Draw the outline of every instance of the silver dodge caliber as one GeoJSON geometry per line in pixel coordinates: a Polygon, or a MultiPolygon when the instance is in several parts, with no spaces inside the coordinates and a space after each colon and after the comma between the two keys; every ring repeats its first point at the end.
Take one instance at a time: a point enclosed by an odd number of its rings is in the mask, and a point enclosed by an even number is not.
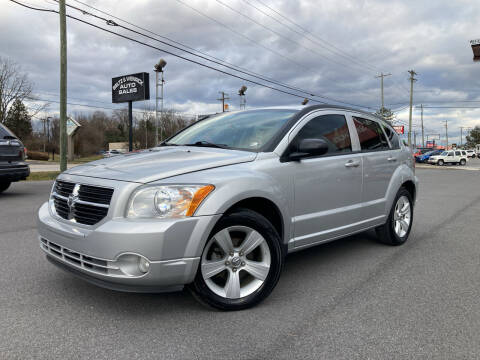
{"type": "Polygon", "coordinates": [[[403,145],[390,125],[381,119],[358,110],[323,105],[296,109],[263,109],[224,113],[196,122],[149,151],[121,155],[75,167],[62,173],[53,186],[50,198],[38,211],[38,225],[40,246],[50,262],[96,285],[120,291],[155,292],[178,290],[186,284],[202,303],[224,310],[236,310],[251,307],[267,297],[278,282],[285,256],[289,253],[374,228],[381,242],[391,245],[401,245],[407,240],[412,226],[417,184],[411,152],[403,145]]]}

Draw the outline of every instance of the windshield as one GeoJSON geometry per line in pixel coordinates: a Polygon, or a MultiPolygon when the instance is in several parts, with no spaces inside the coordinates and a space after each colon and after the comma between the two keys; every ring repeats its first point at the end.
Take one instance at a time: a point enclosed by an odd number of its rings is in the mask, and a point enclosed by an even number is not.
{"type": "Polygon", "coordinates": [[[298,110],[282,110],[270,109],[268,110],[255,110],[221,114],[200,121],[185,129],[167,141],[164,145],[176,145],[217,146],[253,151],[257,151],[276,135],[282,127],[298,110]]]}
{"type": "Polygon", "coordinates": [[[440,154],[443,156],[447,156],[448,154],[449,153],[445,151],[440,154]]]}

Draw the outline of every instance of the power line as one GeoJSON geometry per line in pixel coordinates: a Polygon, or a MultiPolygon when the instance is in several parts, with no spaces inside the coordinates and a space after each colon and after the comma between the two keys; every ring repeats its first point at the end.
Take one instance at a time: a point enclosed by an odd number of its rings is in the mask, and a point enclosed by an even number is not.
{"type": "MultiPolygon", "coordinates": [[[[274,34],[279,37],[290,42],[291,43],[301,47],[313,53],[330,62],[335,65],[342,65],[345,67],[352,68],[349,64],[342,63],[337,60],[331,59],[323,54],[309,47],[305,46],[299,42],[284,35],[257,21],[249,16],[235,9],[229,5],[224,3],[220,0],[216,0],[216,2],[229,9],[233,12],[245,18],[259,26],[274,34]]],[[[353,69],[356,71],[358,69],[353,69]]]]}
{"type": "MultiPolygon", "coordinates": [[[[294,25],[305,33],[310,35],[314,38],[326,44],[336,50],[339,55],[347,58],[347,57],[359,64],[363,63],[363,66],[374,72],[380,72],[380,70],[376,67],[367,62],[360,59],[354,57],[345,52],[326,40],[321,38],[292,20],[278,11],[269,6],[262,1],[256,0],[259,3],[285,20],[294,25]]],[[[393,82],[397,84],[400,88],[408,94],[408,91],[402,84],[398,83],[396,79],[393,79],[393,82]]],[[[335,51],[328,49],[325,47],[323,47],[330,51],[333,52],[335,51]]],[[[244,1],[248,3],[248,1],[244,0],[244,1]]],[[[307,39],[309,38],[304,35],[307,39]]],[[[271,15],[270,17],[274,19],[271,15]]],[[[264,14],[268,16],[268,14],[264,14]]],[[[308,40],[312,41],[311,39],[308,40]]]]}
{"type": "MultiPolygon", "coordinates": [[[[92,16],[103,21],[112,26],[117,26],[126,30],[153,40],[189,54],[225,67],[238,72],[269,82],[273,83],[292,90],[297,91],[313,96],[316,96],[310,92],[297,87],[280,82],[276,80],[242,68],[236,65],[227,62],[221,59],[214,58],[210,55],[202,53],[192,48],[189,48],[194,51],[205,55],[206,56],[198,55],[191,51],[184,49],[189,47],[185,45],[162,36],[123,20],[110,14],[95,8],[94,9],[114,18],[129,24],[132,26],[139,28],[158,37],[165,38],[182,46],[183,47],[176,46],[150,36],[113,22],[112,21],[97,15],[88,12],[83,9],[77,7],[69,4],[65,4],[69,7],[79,11],[84,15],[92,16]],[[210,59],[206,57],[210,57],[217,60],[210,59]]],[[[75,0],[76,1],[83,4],[82,2],[75,0]]]]}
{"type": "MultiPolygon", "coordinates": [[[[160,34],[154,32],[150,30],[118,17],[110,13],[104,11],[98,8],[78,0],[72,0],[98,12],[130,25],[146,32],[164,39],[193,51],[221,62],[235,67],[239,69],[243,70],[255,75],[262,76],[269,80],[276,81],[276,80],[271,78],[247,69],[229,62],[223,59],[221,59],[210,54],[199,50],[189,46],[185,44],[160,34]]],[[[279,85],[289,85],[281,82],[278,82],[279,85]]],[[[58,1],[56,0],[50,0],[53,1],[58,1]]]]}
{"type": "Polygon", "coordinates": [[[231,32],[265,49],[287,60],[291,63],[296,65],[304,69],[308,69],[307,67],[288,57],[270,48],[265,46],[259,42],[239,32],[225,24],[219,21],[186,3],[180,0],[175,0],[178,2],[204,17],[212,21],[225,28],[231,32]]]}
{"type": "MultiPolygon", "coordinates": [[[[245,81],[289,95],[300,98],[304,98],[304,96],[280,89],[237,75],[208,65],[185,57],[172,52],[149,44],[141,41],[99,26],[89,22],[67,14],[66,16],[70,18],[117,36],[137,43],[163,52],[184,60],[201,66],[245,81]]],[[[313,96],[321,98],[343,104],[363,108],[373,109],[371,107],[359,105],[337,100],[335,99],[320,95],[311,95],[313,96]]],[[[40,9],[28,6],[15,0],[10,0],[10,1],[27,8],[39,11],[45,11],[55,13],[59,13],[55,10],[50,10],[40,9]]],[[[325,103],[316,99],[308,98],[309,100],[320,103],[325,103]]]]}
{"type": "Polygon", "coordinates": [[[89,13],[84,10],[74,6],[67,4],[67,6],[75,9],[82,12],[83,14],[95,17],[99,19],[108,23],[113,26],[118,26],[126,30],[130,31],[134,33],[148,38],[174,48],[185,52],[191,55],[199,57],[203,59],[225,67],[238,72],[260,79],[264,81],[270,82],[280,86],[312,96],[317,96],[310,91],[304,90],[300,88],[285,84],[275,80],[272,80],[262,75],[253,75],[254,73],[247,71],[238,70],[238,67],[234,65],[232,66],[225,65],[218,61],[211,60],[206,57],[196,54],[192,52],[171,44],[134,30],[116,23],[114,25],[112,22],[105,18],[89,13]]]}
{"type": "Polygon", "coordinates": [[[349,55],[345,52],[326,40],[319,37],[307,29],[303,27],[286,16],[285,16],[278,11],[269,6],[262,1],[258,0],[255,0],[282,18],[295,26],[304,32],[324,43],[341,53],[350,58],[363,63],[370,67],[372,70],[378,72],[378,69],[371,65],[359,59],[356,59],[349,55]]]}
{"type": "MultiPolygon", "coordinates": [[[[348,55],[339,49],[333,46],[324,40],[314,35],[310,32],[302,28],[303,33],[295,29],[281,21],[254,5],[248,0],[243,0],[246,4],[255,9],[259,12],[270,18],[281,25],[285,27],[291,31],[303,37],[311,42],[336,55],[340,56],[356,65],[373,72],[377,72],[377,69],[367,63],[363,64],[358,60],[353,57],[348,55]],[[317,38],[324,43],[325,43],[337,50],[330,49],[320,42],[313,40],[317,38]],[[312,36],[314,39],[307,36],[306,33],[312,36]]],[[[262,3],[266,7],[273,11],[271,8],[262,3]]],[[[275,13],[279,13],[275,11],[275,13]]]]}

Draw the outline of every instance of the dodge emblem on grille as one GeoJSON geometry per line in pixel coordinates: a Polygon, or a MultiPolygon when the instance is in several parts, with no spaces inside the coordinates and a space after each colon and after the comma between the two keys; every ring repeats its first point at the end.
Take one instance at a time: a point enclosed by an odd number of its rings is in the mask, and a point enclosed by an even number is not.
{"type": "Polygon", "coordinates": [[[79,195],[78,195],[80,187],[80,185],[78,184],[76,184],[72,192],[68,197],[67,203],[69,210],[69,219],[72,219],[73,217],[73,211],[76,203],[79,199],[79,195]]]}

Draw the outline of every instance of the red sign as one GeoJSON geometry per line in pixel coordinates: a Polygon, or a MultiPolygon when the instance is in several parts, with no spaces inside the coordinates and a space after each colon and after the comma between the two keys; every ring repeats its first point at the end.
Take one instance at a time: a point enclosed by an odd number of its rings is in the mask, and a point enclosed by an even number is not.
{"type": "Polygon", "coordinates": [[[398,126],[393,126],[393,127],[397,134],[404,134],[404,128],[403,124],[402,126],[396,125],[398,126]]]}

